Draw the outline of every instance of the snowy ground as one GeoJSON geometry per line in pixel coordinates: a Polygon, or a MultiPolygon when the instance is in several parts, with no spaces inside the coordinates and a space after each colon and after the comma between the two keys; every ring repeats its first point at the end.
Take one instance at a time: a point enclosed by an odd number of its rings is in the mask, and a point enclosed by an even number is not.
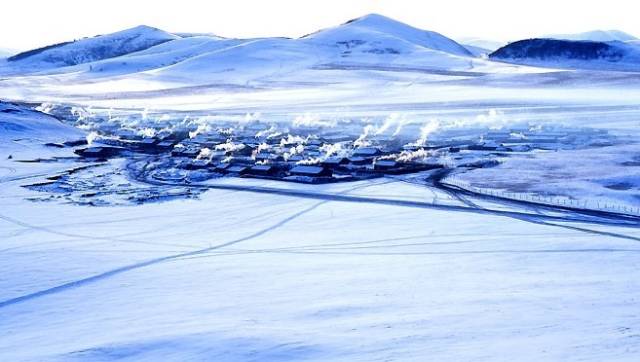
{"type": "MultiPolygon", "coordinates": [[[[389,178],[358,183],[312,186],[234,179],[222,180],[226,184],[271,187],[359,197],[363,200],[335,201],[305,197],[211,189],[194,200],[180,200],[136,206],[89,207],[55,202],[33,202],[25,200],[38,194],[19,185],[73,165],[40,163],[20,164],[2,157],[0,172],[2,210],[0,214],[0,356],[9,361],[210,360],[222,361],[335,360],[512,360],[515,352],[520,360],[632,361],[640,357],[637,302],[640,297],[637,256],[640,230],[631,227],[535,218],[537,211],[474,200],[485,208],[516,212],[499,215],[468,207],[473,200],[459,200],[437,190],[389,178]],[[420,201],[423,206],[374,202],[370,199],[420,201]],[[457,206],[445,211],[428,205],[457,206]]],[[[21,152],[54,152],[34,145],[21,152]]]]}
{"type": "Polygon", "coordinates": [[[599,205],[604,209],[607,205],[630,208],[636,213],[640,196],[639,151],[637,144],[627,144],[594,149],[539,152],[533,155],[525,154],[504,158],[496,168],[475,170],[456,175],[455,179],[477,187],[504,191],[521,195],[528,194],[549,197],[562,196],[572,198],[581,204],[588,202],[591,207],[595,208],[599,205]]]}

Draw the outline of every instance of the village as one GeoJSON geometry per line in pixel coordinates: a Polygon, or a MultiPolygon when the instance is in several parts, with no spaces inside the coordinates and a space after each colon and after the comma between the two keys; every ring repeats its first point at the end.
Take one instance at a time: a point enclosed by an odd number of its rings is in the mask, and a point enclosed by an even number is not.
{"type": "MultiPolygon", "coordinates": [[[[490,130],[446,129],[433,132],[427,140],[411,141],[411,136],[390,136],[382,134],[366,134],[356,127],[345,127],[342,132],[311,127],[288,128],[281,133],[275,125],[255,121],[240,127],[222,124],[213,129],[201,132],[187,129],[173,132],[159,131],[152,136],[140,134],[125,128],[119,128],[96,135],[90,145],[78,147],[82,141],[68,144],[77,148],[74,152],[86,161],[107,160],[113,158],[132,158],[144,160],[142,168],[146,179],[175,183],[196,182],[218,177],[256,178],[313,184],[354,181],[384,176],[414,173],[442,168],[474,168],[495,166],[501,159],[514,154],[575,148],[579,145],[604,145],[612,142],[613,137],[605,131],[586,129],[512,127],[508,129],[490,130]]],[[[418,134],[420,130],[416,129],[403,134],[418,134]]]]}

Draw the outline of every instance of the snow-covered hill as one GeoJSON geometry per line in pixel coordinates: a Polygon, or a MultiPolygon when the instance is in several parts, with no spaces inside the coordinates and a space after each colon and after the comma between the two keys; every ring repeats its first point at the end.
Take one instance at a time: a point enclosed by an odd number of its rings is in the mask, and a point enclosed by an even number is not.
{"type": "Polygon", "coordinates": [[[512,43],[490,54],[490,59],[513,63],[560,68],[579,69],[626,70],[640,70],[640,47],[619,41],[606,42],[584,41],[575,41],[551,39],[529,39],[512,43]]]}
{"type": "Polygon", "coordinates": [[[142,77],[187,83],[217,82],[238,84],[267,76],[272,77],[314,67],[355,66],[397,67],[407,66],[443,70],[468,70],[473,67],[473,55],[465,47],[438,33],[418,29],[377,14],[371,14],[329,29],[325,29],[299,39],[277,38],[249,39],[227,39],[208,34],[172,34],[156,29],[143,26],[104,36],[51,46],[22,53],[12,57],[0,68],[0,72],[6,74],[70,74],[80,79],[109,77],[143,72],[142,77]]]}
{"type": "Polygon", "coordinates": [[[245,42],[244,40],[219,38],[214,36],[194,36],[192,37],[186,37],[167,42],[136,52],[77,66],[72,69],[63,69],[64,72],[84,71],[90,73],[87,75],[91,77],[100,76],[110,76],[128,74],[166,67],[206,53],[212,52],[237,45],[245,42]]]}
{"type": "Polygon", "coordinates": [[[43,142],[56,142],[65,141],[75,137],[80,137],[83,133],[78,129],[65,124],[50,115],[36,111],[20,105],[10,103],[0,102],[0,142],[5,143],[9,142],[13,139],[37,139],[43,142]]]}
{"type": "Polygon", "coordinates": [[[188,84],[218,83],[229,84],[245,84],[252,81],[282,77],[297,71],[319,67],[327,68],[348,66],[365,67],[415,67],[444,70],[469,70],[475,61],[470,52],[456,42],[437,33],[417,29],[383,16],[372,14],[330,29],[326,29],[299,39],[279,38],[245,39],[227,39],[209,35],[187,35],[180,39],[158,45],[145,50],[62,70],[69,73],[85,73],[83,77],[107,76],[142,72],[139,76],[144,78],[188,84]]]}
{"type": "Polygon", "coordinates": [[[579,41],[583,40],[588,41],[597,41],[601,42],[616,41],[620,41],[624,42],[637,40],[638,39],[634,36],[619,30],[595,30],[582,33],[568,34],[551,34],[543,36],[543,38],[549,38],[563,40],[570,40],[579,41]]]}
{"type": "Polygon", "coordinates": [[[266,38],[242,42],[238,41],[222,41],[229,46],[214,50],[204,52],[176,64],[149,72],[145,75],[169,81],[189,82],[215,81],[219,82],[242,83],[269,75],[273,76],[299,69],[310,67],[330,57],[328,53],[296,40],[284,38],[266,38]]]}
{"type": "Polygon", "coordinates": [[[371,14],[352,20],[340,26],[319,31],[305,37],[307,40],[321,44],[342,47],[347,51],[378,54],[390,54],[402,53],[407,44],[459,56],[471,56],[471,53],[458,43],[436,32],[422,30],[377,14],[371,14]]]}
{"type": "Polygon", "coordinates": [[[52,45],[20,53],[8,58],[8,67],[17,72],[29,72],[93,62],[115,57],[149,48],[155,45],[181,38],[177,36],[158,29],[146,26],[140,26],[110,34],[52,45]]]}
{"type": "Polygon", "coordinates": [[[506,43],[474,37],[462,37],[455,40],[462,45],[473,54],[477,56],[479,55],[488,54],[506,45],[506,43]]]}
{"type": "Polygon", "coordinates": [[[11,49],[5,48],[0,48],[0,59],[8,58],[9,57],[17,53],[16,52],[16,51],[11,49]]]}

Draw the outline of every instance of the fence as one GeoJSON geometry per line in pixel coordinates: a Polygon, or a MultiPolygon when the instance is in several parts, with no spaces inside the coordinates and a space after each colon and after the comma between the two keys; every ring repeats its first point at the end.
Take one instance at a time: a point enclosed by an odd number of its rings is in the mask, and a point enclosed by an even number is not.
{"type": "Polygon", "coordinates": [[[467,181],[462,180],[455,176],[448,176],[440,182],[445,185],[454,186],[463,190],[479,194],[506,199],[525,202],[547,206],[552,206],[579,209],[591,211],[597,211],[640,216],[640,207],[633,207],[626,205],[613,203],[611,200],[589,199],[580,200],[573,198],[561,196],[547,196],[524,193],[508,192],[508,191],[477,187],[472,185],[467,181]]]}

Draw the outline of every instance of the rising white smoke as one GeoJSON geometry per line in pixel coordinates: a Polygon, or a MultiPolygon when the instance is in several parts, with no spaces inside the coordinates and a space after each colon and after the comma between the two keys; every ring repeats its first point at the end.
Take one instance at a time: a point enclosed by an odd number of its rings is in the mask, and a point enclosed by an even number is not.
{"type": "Polygon", "coordinates": [[[137,131],[137,134],[143,137],[153,137],[155,136],[157,132],[155,129],[146,127],[148,128],[143,128],[137,131]]]}
{"type": "Polygon", "coordinates": [[[256,160],[257,155],[263,151],[269,150],[272,147],[268,144],[266,143],[262,143],[257,146],[257,147],[252,153],[252,159],[256,160]]]}
{"type": "Polygon", "coordinates": [[[210,123],[205,119],[204,118],[200,118],[191,123],[196,125],[198,125],[197,126],[196,130],[189,132],[189,137],[194,139],[197,135],[210,133],[212,131],[210,123]]]}
{"type": "Polygon", "coordinates": [[[282,138],[280,144],[281,148],[289,145],[298,144],[304,144],[308,141],[308,137],[304,138],[300,136],[288,134],[286,138],[282,138]]]}
{"type": "Polygon", "coordinates": [[[277,131],[277,127],[274,125],[273,125],[268,129],[259,131],[255,134],[255,138],[268,137],[273,134],[277,131]]]}
{"type": "Polygon", "coordinates": [[[394,161],[406,163],[420,160],[424,160],[428,158],[433,156],[433,152],[421,148],[414,151],[403,151],[399,153],[395,154],[382,156],[375,160],[394,160],[394,161]]]}
{"type": "Polygon", "coordinates": [[[362,132],[360,136],[352,143],[356,147],[365,147],[370,145],[371,143],[366,139],[370,136],[369,135],[374,133],[377,129],[377,127],[373,125],[369,124],[364,127],[362,132]]]}
{"type": "Polygon", "coordinates": [[[296,146],[291,147],[288,151],[283,154],[283,156],[286,162],[291,156],[297,155],[303,153],[305,148],[304,145],[300,144],[299,144],[296,146]]]}
{"type": "Polygon", "coordinates": [[[237,151],[242,149],[246,146],[245,145],[240,143],[234,143],[229,140],[228,139],[226,143],[219,144],[215,146],[215,150],[219,151],[232,152],[237,151]]]}
{"type": "Polygon", "coordinates": [[[306,113],[303,115],[296,116],[293,122],[294,127],[320,127],[331,128],[336,127],[337,123],[335,120],[331,121],[332,120],[322,120],[319,115],[308,113],[306,113]]]}
{"type": "Polygon", "coordinates": [[[343,142],[332,144],[324,144],[318,149],[323,153],[322,160],[325,160],[330,157],[335,156],[340,157],[344,157],[348,156],[349,149],[345,147],[345,143],[343,142]]]}
{"type": "Polygon", "coordinates": [[[211,149],[207,148],[202,148],[196,158],[197,160],[201,160],[206,159],[210,161],[212,158],[212,153],[211,149]]]}
{"type": "Polygon", "coordinates": [[[246,113],[244,117],[244,121],[247,122],[255,121],[260,119],[261,118],[261,114],[260,112],[257,112],[253,113],[246,113]]]}
{"type": "Polygon", "coordinates": [[[434,132],[440,128],[440,122],[437,120],[431,120],[426,123],[421,127],[420,132],[420,136],[414,143],[410,143],[409,146],[420,147],[425,146],[427,142],[430,135],[434,132]]]}
{"type": "Polygon", "coordinates": [[[87,134],[86,139],[88,145],[91,146],[95,140],[99,137],[99,134],[96,132],[94,131],[87,134]]]}

